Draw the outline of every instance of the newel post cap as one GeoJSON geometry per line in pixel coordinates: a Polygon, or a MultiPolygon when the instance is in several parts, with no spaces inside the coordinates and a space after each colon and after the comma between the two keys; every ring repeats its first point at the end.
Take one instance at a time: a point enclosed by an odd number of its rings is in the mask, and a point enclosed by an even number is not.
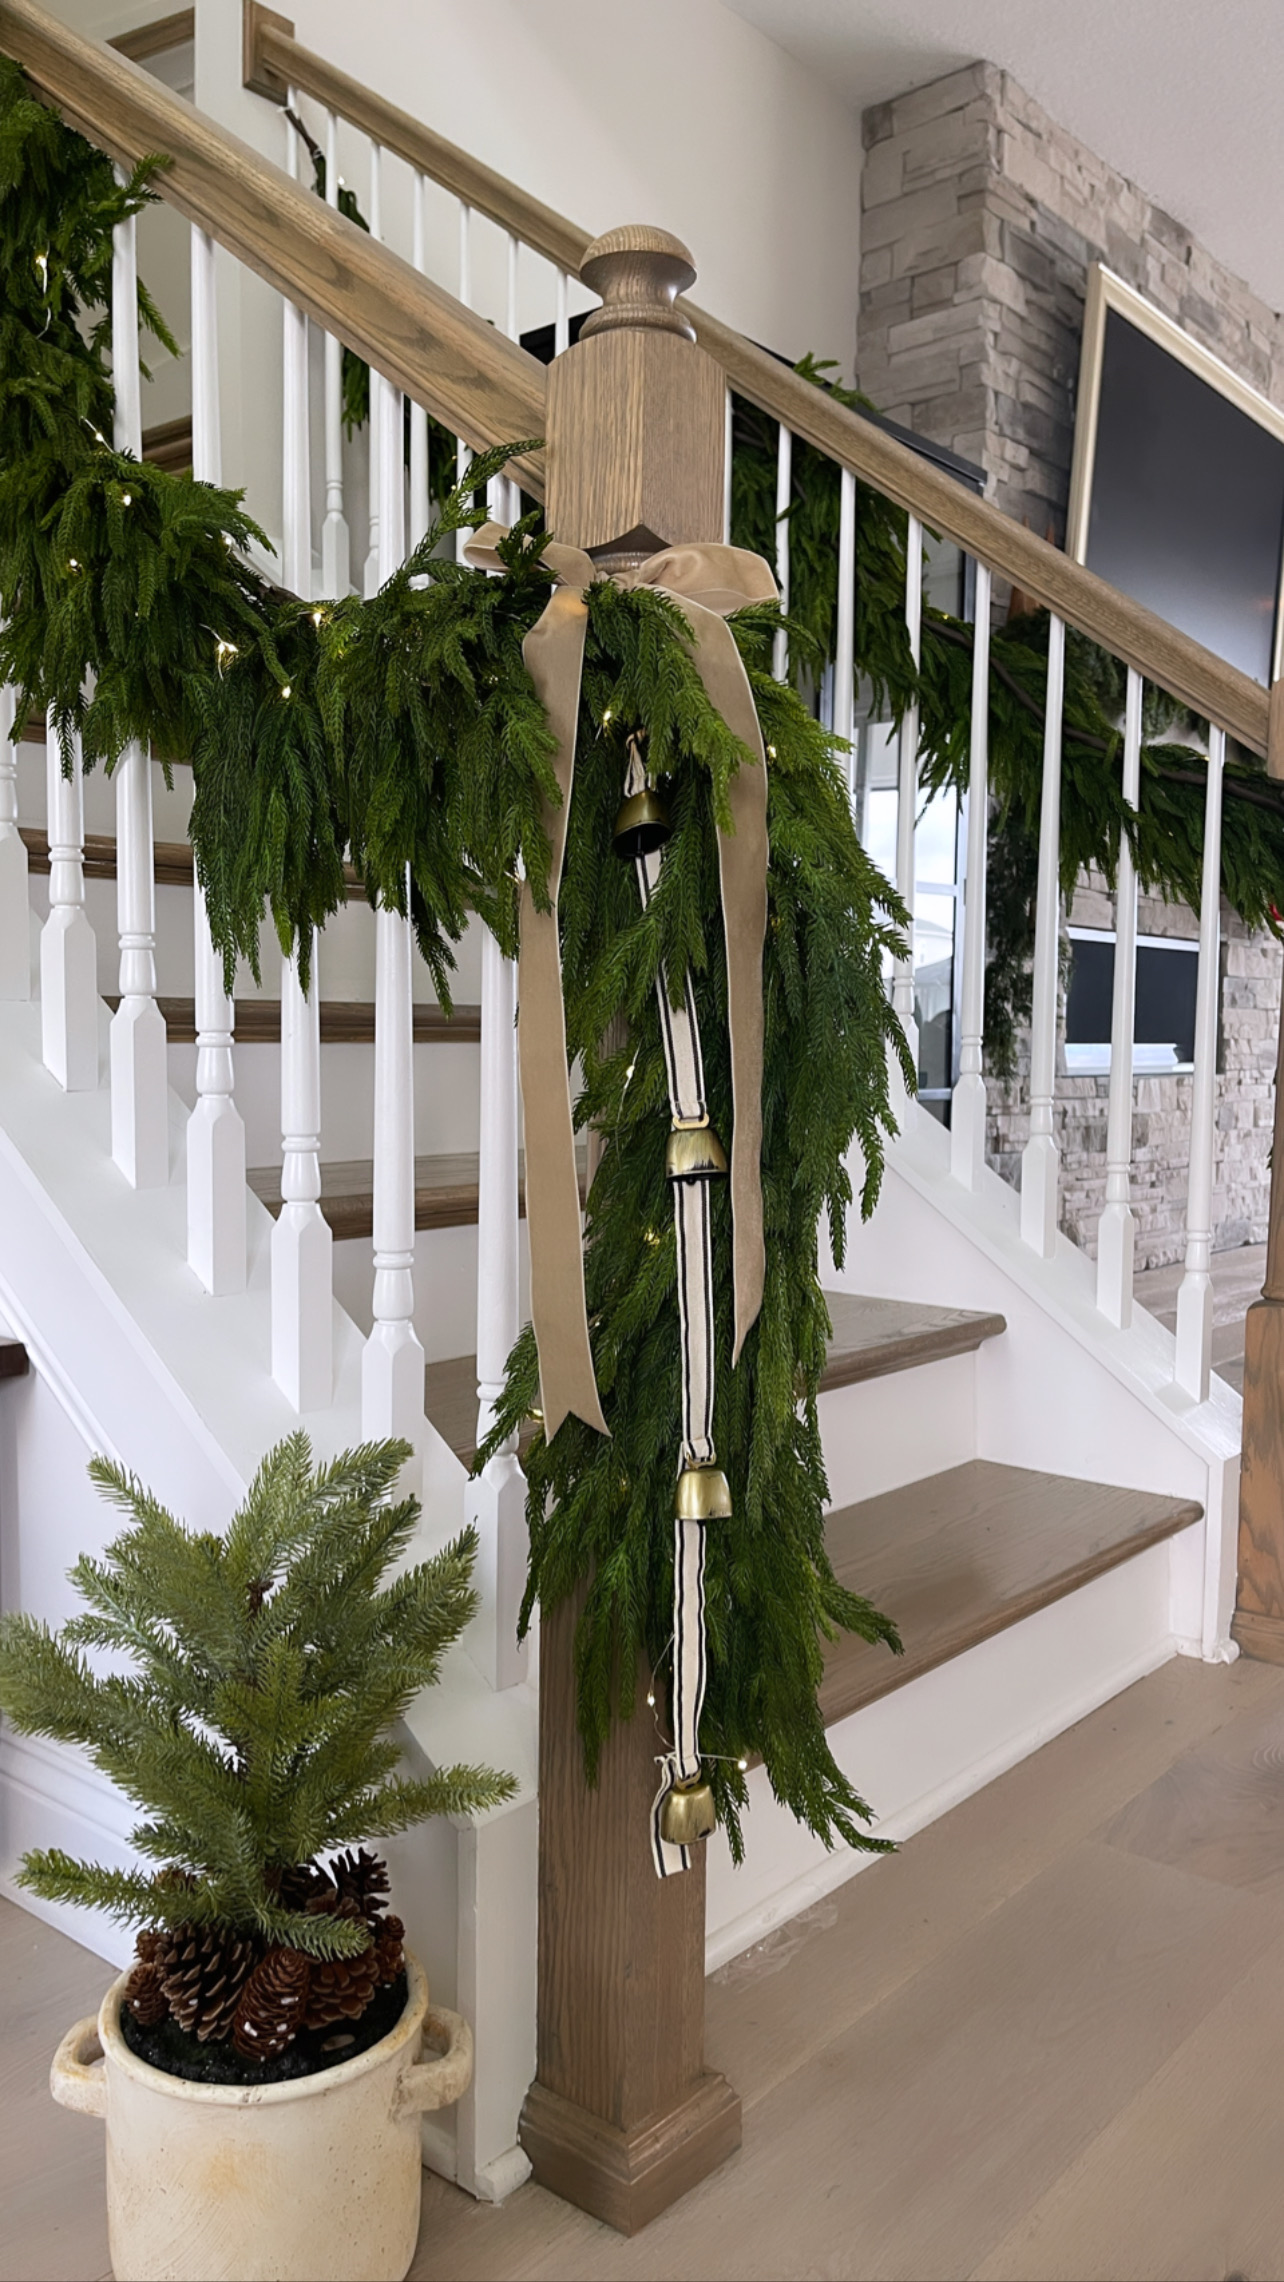
{"type": "Polygon", "coordinates": [[[677,296],[695,283],[696,269],[689,250],[681,240],[668,231],[649,225],[627,225],[602,235],[589,246],[579,268],[582,281],[602,297],[602,306],[587,317],[580,338],[617,330],[671,331],[692,342],[696,338],[693,326],[675,306],[677,296]]]}

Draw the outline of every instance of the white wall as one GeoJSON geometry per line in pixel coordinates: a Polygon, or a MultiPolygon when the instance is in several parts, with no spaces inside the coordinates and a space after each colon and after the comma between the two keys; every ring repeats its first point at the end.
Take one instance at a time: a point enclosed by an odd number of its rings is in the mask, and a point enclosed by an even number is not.
{"type": "MultiPolygon", "coordinates": [[[[766,38],[710,0],[491,0],[386,0],[355,12],[344,0],[299,0],[289,10],[299,39],[560,211],[598,232],[632,221],[653,221],[676,231],[690,245],[700,272],[698,295],[707,306],[764,344],[796,356],[809,347],[852,364],[858,279],[861,146],[859,115],[766,38]]],[[[232,91],[213,61],[213,41],[239,60],[241,0],[198,0],[197,101],[278,158],[280,136],[263,104],[232,91]]]]}

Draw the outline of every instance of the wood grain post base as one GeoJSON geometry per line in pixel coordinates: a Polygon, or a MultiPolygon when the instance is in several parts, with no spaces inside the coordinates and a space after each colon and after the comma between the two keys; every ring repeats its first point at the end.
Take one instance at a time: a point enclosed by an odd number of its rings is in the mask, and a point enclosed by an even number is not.
{"type": "Polygon", "coordinates": [[[741,2100],[721,2075],[704,2073],[679,2103],[625,2131],[536,2082],[531,2086],[521,2116],[519,2136],[537,2182],[627,2236],[637,2233],[738,2149],[742,2138],[741,2100]]]}
{"type": "Polygon", "coordinates": [[[1264,1297],[1249,1308],[1246,1314],[1238,1548],[1237,1606],[1230,1632],[1245,1656],[1284,1664],[1284,1303],[1264,1297]]]}

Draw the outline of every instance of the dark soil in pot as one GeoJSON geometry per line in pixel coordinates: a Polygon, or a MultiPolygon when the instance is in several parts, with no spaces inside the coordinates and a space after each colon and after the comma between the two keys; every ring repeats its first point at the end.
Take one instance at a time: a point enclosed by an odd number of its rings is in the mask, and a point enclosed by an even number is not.
{"type": "Polygon", "coordinates": [[[132,2054],[161,2072],[190,2081],[214,2085],[256,2086],[300,2079],[326,2071],[365,2053],[395,2028],[407,2004],[408,1984],[404,1969],[392,1983],[380,1987],[361,2018],[312,2031],[302,2030],[274,2061],[242,2060],[231,2041],[203,2043],[169,2019],[155,2027],[143,2028],[123,2004],[119,2016],[122,2036],[132,2054]]]}

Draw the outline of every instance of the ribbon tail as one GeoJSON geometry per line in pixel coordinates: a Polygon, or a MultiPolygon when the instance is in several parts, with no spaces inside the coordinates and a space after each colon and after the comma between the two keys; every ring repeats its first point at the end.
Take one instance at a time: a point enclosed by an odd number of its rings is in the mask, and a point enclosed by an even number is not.
{"type": "Polygon", "coordinates": [[[723,618],[683,601],[694,635],[693,657],[708,697],[731,731],[753,754],[758,765],[738,768],[728,786],[734,831],[717,835],[727,971],[728,1019],[734,1118],[730,1158],[735,1316],[733,1366],[761,1309],[765,1277],[765,1250],[761,1180],[764,1025],[762,966],[766,928],[768,852],[766,756],[752,691],[733,633],[723,618]]]}
{"type": "Polygon", "coordinates": [[[567,1056],[557,908],[571,796],[587,611],[581,595],[559,587],[523,645],[523,655],[556,739],[554,767],[562,797],[560,806],[549,805],[545,818],[552,851],[549,882],[552,910],[537,911],[529,886],[523,889],[519,961],[519,1060],[525,1122],[527,1218],[531,1260],[532,1316],[539,1358],[545,1435],[550,1441],[568,1412],[607,1435],[593,1367],[585,1295],[581,1212],[567,1056]]]}

